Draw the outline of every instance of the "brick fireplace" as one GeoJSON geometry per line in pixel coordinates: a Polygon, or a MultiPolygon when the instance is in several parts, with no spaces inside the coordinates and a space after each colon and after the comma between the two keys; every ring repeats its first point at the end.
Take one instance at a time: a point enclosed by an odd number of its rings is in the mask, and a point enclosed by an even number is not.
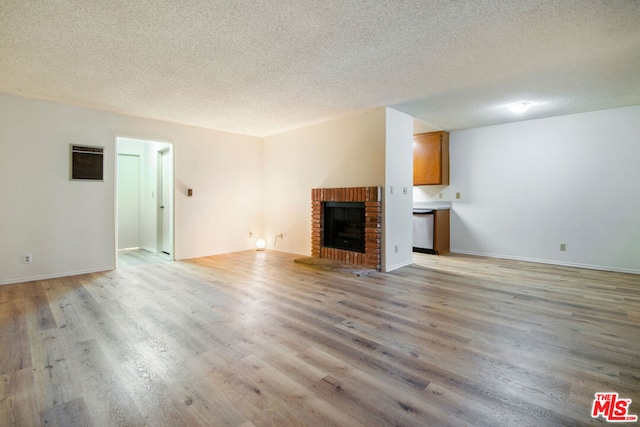
{"type": "Polygon", "coordinates": [[[352,264],[360,265],[380,271],[381,267],[381,225],[382,221],[381,206],[381,187],[357,187],[353,188],[324,188],[312,189],[312,256],[318,258],[325,258],[352,264]],[[325,226],[325,205],[335,202],[358,203],[364,203],[364,252],[356,250],[348,250],[324,246],[325,226]]]}

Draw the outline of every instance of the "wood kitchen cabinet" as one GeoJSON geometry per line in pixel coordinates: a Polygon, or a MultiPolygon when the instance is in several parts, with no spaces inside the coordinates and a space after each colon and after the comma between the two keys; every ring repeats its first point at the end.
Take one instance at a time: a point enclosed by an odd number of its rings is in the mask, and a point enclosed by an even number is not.
{"type": "Polygon", "coordinates": [[[439,255],[448,254],[450,251],[450,210],[448,209],[434,211],[434,224],[433,247],[434,252],[439,255]]]}
{"type": "Polygon", "coordinates": [[[413,186],[426,185],[449,185],[449,132],[441,131],[414,135],[413,150],[413,186]]]}

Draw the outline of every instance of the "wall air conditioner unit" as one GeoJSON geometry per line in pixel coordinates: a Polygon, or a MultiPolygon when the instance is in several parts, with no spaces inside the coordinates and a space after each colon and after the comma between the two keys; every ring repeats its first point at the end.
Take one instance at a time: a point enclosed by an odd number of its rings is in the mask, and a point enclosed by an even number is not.
{"type": "Polygon", "coordinates": [[[96,147],[75,145],[71,144],[70,147],[71,156],[70,163],[70,180],[86,180],[103,181],[103,163],[104,147],[96,147]]]}

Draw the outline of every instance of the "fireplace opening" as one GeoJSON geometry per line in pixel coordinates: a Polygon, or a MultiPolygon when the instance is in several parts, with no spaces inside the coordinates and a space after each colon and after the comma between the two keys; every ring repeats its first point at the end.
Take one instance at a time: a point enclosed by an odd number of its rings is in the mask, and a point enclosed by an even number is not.
{"type": "Polygon", "coordinates": [[[323,246],[331,248],[340,249],[357,252],[365,253],[365,206],[364,202],[325,202],[323,205],[324,230],[323,237],[323,246]]]}

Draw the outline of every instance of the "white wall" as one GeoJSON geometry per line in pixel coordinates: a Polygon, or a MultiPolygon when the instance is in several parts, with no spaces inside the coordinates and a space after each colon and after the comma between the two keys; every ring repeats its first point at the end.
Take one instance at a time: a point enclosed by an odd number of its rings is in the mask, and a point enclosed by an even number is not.
{"type": "Polygon", "coordinates": [[[413,166],[413,117],[390,108],[386,108],[385,183],[385,193],[383,205],[383,271],[389,271],[412,263],[412,200],[413,166]]]}
{"type": "Polygon", "coordinates": [[[175,161],[175,214],[176,218],[175,247],[177,259],[191,258],[255,248],[255,239],[249,239],[249,233],[259,233],[262,228],[262,144],[259,138],[193,128],[188,138],[175,139],[174,151],[175,161]],[[187,193],[188,188],[193,188],[193,196],[188,198],[187,193]]]}
{"type": "Polygon", "coordinates": [[[264,235],[269,249],[305,255],[311,254],[311,188],[384,186],[385,166],[385,108],[379,108],[366,113],[315,125],[273,136],[264,139],[264,172],[263,179],[264,201],[264,235]],[[274,236],[282,232],[285,237],[274,246],[274,236]]]}
{"type": "Polygon", "coordinates": [[[454,132],[450,136],[451,174],[451,192],[461,192],[461,200],[453,200],[451,228],[452,251],[640,273],[640,198],[637,192],[640,175],[640,106],[623,108],[549,118],[454,132]],[[559,250],[561,242],[568,244],[566,253],[559,250]]]}
{"type": "Polygon", "coordinates": [[[141,202],[143,194],[142,191],[143,166],[142,161],[139,155],[122,154],[118,154],[117,163],[117,249],[124,249],[137,248],[141,247],[141,232],[143,216],[143,212],[141,202]]]}
{"type": "Polygon", "coordinates": [[[174,142],[176,194],[175,198],[176,258],[181,259],[253,248],[253,241],[248,238],[249,231],[261,230],[261,196],[262,154],[261,141],[257,138],[124,116],[72,106],[0,94],[0,116],[3,122],[0,128],[0,193],[3,197],[0,212],[0,284],[110,269],[115,266],[115,139],[118,134],[136,138],[174,142]],[[105,182],[69,181],[69,144],[105,146],[105,182]],[[32,254],[33,264],[23,264],[23,254],[32,254]],[[186,188],[194,188],[194,197],[188,198],[186,194],[186,188]]]}
{"type": "Polygon", "coordinates": [[[413,187],[413,202],[418,202],[450,201],[452,200],[454,196],[451,192],[450,186],[446,185],[426,185],[424,186],[417,186],[413,187]]]}

